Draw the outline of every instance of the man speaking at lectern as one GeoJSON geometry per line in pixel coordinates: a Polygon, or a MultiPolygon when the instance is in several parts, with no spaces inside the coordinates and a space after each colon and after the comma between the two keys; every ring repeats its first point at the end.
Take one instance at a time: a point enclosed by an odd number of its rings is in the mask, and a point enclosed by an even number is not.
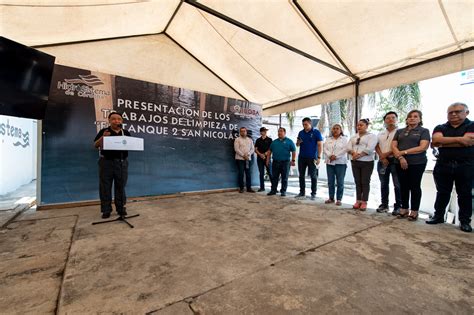
{"type": "Polygon", "coordinates": [[[99,190],[101,205],[102,218],[109,218],[112,211],[112,183],[114,186],[114,201],[117,213],[121,216],[127,215],[125,207],[126,201],[125,187],[127,182],[128,174],[128,151],[112,150],[103,150],[103,138],[110,136],[130,136],[130,133],[122,128],[123,119],[121,113],[113,112],[108,115],[109,127],[99,131],[94,140],[94,146],[100,150],[99,167],[99,179],[100,181],[99,190]]]}

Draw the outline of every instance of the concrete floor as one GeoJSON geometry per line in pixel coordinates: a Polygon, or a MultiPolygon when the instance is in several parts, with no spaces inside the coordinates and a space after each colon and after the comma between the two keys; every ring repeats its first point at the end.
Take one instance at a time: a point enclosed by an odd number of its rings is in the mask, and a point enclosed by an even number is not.
{"type": "Polygon", "coordinates": [[[14,191],[0,196],[0,228],[6,225],[23,211],[31,207],[36,201],[36,180],[30,181],[30,183],[23,185],[14,191]]]}
{"type": "Polygon", "coordinates": [[[194,195],[137,202],[128,205],[129,214],[140,213],[139,217],[129,220],[136,226],[132,230],[122,222],[102,225],[90,225],[101,218],[97,207],[87,207],[24,213],[0,232],[0,313],[37,314],[116,313],[139,314],[272,314],[364,313],[377,314],[474,314],[474,284],[474,234],[463,233],[452,225],[428,226],[421,221],[413,223],[369,210],[365,213],[356,213],[346,205],[340,208],[306,200],[298,201],[291,197],[267,196],[260,194],[222,193],[218,194],[194,195]]]}

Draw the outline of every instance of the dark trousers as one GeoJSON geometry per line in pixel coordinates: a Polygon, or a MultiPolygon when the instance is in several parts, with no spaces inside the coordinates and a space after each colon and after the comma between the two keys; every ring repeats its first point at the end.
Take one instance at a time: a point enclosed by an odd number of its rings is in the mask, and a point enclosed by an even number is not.
{"type": "Polygon", "coordinates": [[[410,209],[414,211],[418,211],[421,201],[422,194],[421,185],[422,178],[426,167],[426,163],[422,164],[418,164],[414,165],[409,164],[408,168],[405,170],[402,169],[398,163],[396,167],[400,185],[401,197],[401,208],[406,209],[410,209]]]}
{"type": "Polygon", "coordinates": [[[337,189],[336,200],[342,200],[344,189],[344,180],[346,172],[347,166],[346,164],[340,164],[332,165],[328,164],[326,165],[328,181],[329,197],[330,199],[334,200],[335,193],[336,189],[336,181],[337,183],[337,189]]]}
{"type": "Polygon", "coordinates": [[[433,171],[433,175],[437,190],[437,194],[435,204],[435,216],[437,217],[444,218],[445,210],[450,200],[453,183],[455,183],[456,191],[458,196],[459,216],[460,223],[470,223],[472,214],[472,190],[474,171],[474,164],[465,162],[458,162],[454,161],[448,162],[443,162],[438,160],[433,171]]]}
{"type": "Polygon", "coordinates": [[[392,177],[392,181],[394,188],[395,197],[395,201],[394,208],[401,208],[401,196],[400,185],[396,168],[396,165],[393,160],[389,160],[390,162],[388,166],[384,167],[382,162],[380,160],[377,164],[377,169],[381,185],[381,203],[388,207],[389,201],[389,186],[390,176],[392,177]],[[382,170],[386,170],[384,174],[380,174],[384,171],[382,170]]]}
{"type": "Polygon", "coordinates": [[[125,188],[128,177],[128,159],[123,160],[119,159],[108,160],[104,158],[100,158],[98,163],[99,165],[99,192],[101,203],[101,213],[108,213],[112,212],[112,184],[114,187],[114,201],[117,213],[122,213],[126,204],[126,197],[125,188]]]}
{"type": "Polygon", "coordinates": [[[305,190],[306,184],[305,182],[306,172],[307,167],[309,170],[309,175],[311,179],[311,195],[316,195],[317,186],[318,170],[314,162],[314,158],[298,158],[298,166],[299,178],[300,190],[300,194],[305,194],[305,190]]]}
{"type": "Polygon", "coordinates": [[[271,191],[276,193],[277,192],[277,188],[280,176],[281,176],[281,188],[280,192],[285,193],[287,189],[288,183],[288,178],[290,163],[290,161],[277,161],[273,160],[272,163],[272,184],[271,191]]]}
{"type": "Polygon", "coordinates": [[[266,162],[266,160],[264,160],[259,157],[257,159],[257,163],[259,174],[260,185],[260,189],[265,189],[264,181],[265,171],[267,171],[269,175],[271,181],[272,176],[271,167],[271,161],[267,167],[266,162]]]}
{"type": "Polygon", "coordinates": [[[368,201],[368,198],[370,190],[370,181],[371,177],[374,167],[374,161],[351,161],[352,170],[356,186],[356,199],[363,201],[368,201]]]}
{"type": "Polygon", "coordinates": [[[238,169],[238,182],[240,189],[244,189],[244,173],[245,175],[245,182],[247,190],[251,190],[251,161],[249,160],[236,160],[237,165],[238,169]]]}

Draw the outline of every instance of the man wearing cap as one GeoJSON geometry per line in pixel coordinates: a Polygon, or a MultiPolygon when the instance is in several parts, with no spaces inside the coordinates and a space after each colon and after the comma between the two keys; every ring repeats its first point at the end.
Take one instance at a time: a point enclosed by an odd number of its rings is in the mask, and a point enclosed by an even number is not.
{"type": "Polygon", "coordinates": [[[128,151],[112,150],[103,150],[103,141],[104,137],[115,136],[130,136],[129,131],[122,129],[123,119],[121,113],[113,112],[108,115],[108,119],[110,126],[99,131],[94,140],[94,144],[95,148],[99,149],[99,178],[100,182],[99,187],[99,192],[101,203],[102,218],[109,218],[112,211],[112,184],[114,187],[114,202],[117,213],[121,216],[127,215],[125,206],[126,202],[126,197],[125,188],[128,176],[128,151]]]}
{"type": "Polygon", "coordinates": [[[322,151],[323,139],[320,131],[315,128],[313,128],[311,118],[306,117],[302,120],[303,128],[299,133],[296,145],[300,147],[298,158],[298,168],[299,176],[300,192],[295,198],[305,198],[305,190],[306,184],[305,180],[306,174],[306,169],[308,169],[311,180],[311,200],[315,199],[317,187],[318,167],[320,163],[322,151]]]}
{"type": "Polygon", "coordinates": [[[257,162],[260,178],[259,176],[260,182],[260,187],[259,192],[265,191],[265,187],[264,182],[265,171],[267,171],[269,175],[271,182],[271,160],[267,166],[266,159],[270,157],[267,156],[272,140],[270,137],[267,137],[267,133],[268,129],[261,127],[260,132],[261,137],[256,140],[255,145],[255,151],[257,155],[257,162]]]}

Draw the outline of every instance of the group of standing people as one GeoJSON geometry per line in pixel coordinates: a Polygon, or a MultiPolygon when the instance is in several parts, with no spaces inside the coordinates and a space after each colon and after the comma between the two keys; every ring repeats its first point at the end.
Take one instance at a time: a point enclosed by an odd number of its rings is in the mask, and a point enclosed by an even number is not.
{"type": "Polygon", "coordinates": [[[253,154],[257,153],[257,162],[260,175],[260,191],[265,191],[264,177],[267,172],[271,181],[271,189],[268,195],[276,195],[278,184],[281,178],[280,194],[286,196],[290,166],[296,166],[296,147],[299,146],[298,164],[300,192],[295,198],[305,198],[306,176],[307,170],[311,180],[311,200],[315,199],[317,188],[318,169],[323,155],[325,161],[328,180],[329,197],[324,203],[341,205],[344,192],[344,182],[349,156],[356,188],[356,200],[352,208],[362,211],[366,210],[370,191],[370,181],[375,165],[376,156],[378,156],[377,169],[381,186],[381,202],[376,212],[389,212],[389,184],[391,176],[394,189],[395,199],[392,215],[412,221],[417,220],[422,196],[421,183],[428,159],[426,152],[430,146],[439,152],[433,174],[437,191],[434,216],[425,223],[430,224],[444,223],[444,217],[454,183],[458,197],[460,227],[462,231],[471,232],[472,198],[472,187],[474,179],[474,123],[467,118],[469,112],[468,105],[461,103],[454,103],[447,108],[448,122],[436,127],[431,136],[429,130],[423,127],[423,116],[420,110],[411,110],[405,120],[406,126],[398,129],[398,113],[391,111],[384,115],[384,130],[377,135],[369,131],[370,119],[360,119],[357,123],[357,133],[349,139],[344,135],[342,126],[338,123],[332,126],[330,135],[323,144],[323,138],[319,130],[313,127],[310,118],[303,118],[303,129],[299,132],[296,144],[286,136],[285,128],[278,128],[278,138],[273,140],[267,136],[267,128],[260,128],[261,137],[256,140],[255,145],[243,126],[240,130],[240,136],[235,141],[234,145],[238,167],[240,192],[244,192],[244,173],[247,191],[252,192],[250,168],[253,154]]]}

